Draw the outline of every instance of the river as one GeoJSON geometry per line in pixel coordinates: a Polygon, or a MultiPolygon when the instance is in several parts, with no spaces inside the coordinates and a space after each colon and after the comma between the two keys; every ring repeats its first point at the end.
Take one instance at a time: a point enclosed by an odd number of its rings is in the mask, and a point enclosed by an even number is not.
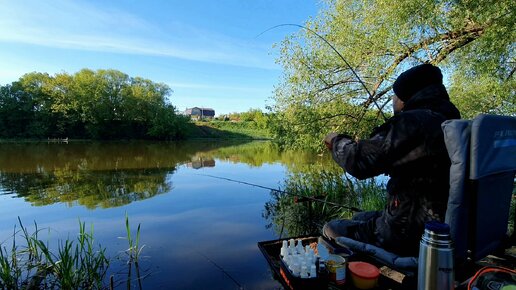
{"type": "MultiPolygon", "coordinates": [[[[239,180],[278,189],[287,175],[308,164],[331,162],[327,156],[322,157],[305,152],[281,151],[269,142],[238,142],[189,141],[185,142],[134,142],[6,143],[0,144],[0,242],[9,247],[19,217],[29,230],[35,230],[34,221],[51,245],[62,239],[75,239],[79,229],[79,221],[84,222],[88,230],[93,224],[95,241],[106,247],[108,256],[112,259],[108,274],[113,276],[116,288],[127,288],[128,269],[124,252],[128,247],[124,222],[127,213],[134,234],[139,223],[141,227],[140,245],[144,245],[140,258],[142,289],[238,289],[238,284],[247,289],[281,289],[280,284],[273,278],[266,262],[257,246],[257,242],[277,238],[277,233],[266,227],[268,221],[263,217],[265,204],[272,198],[268,190],[212,177],[214,176],[239,180]]],[[[136,289],[137,283],[133,282],[130,287],[136,289]]]]}

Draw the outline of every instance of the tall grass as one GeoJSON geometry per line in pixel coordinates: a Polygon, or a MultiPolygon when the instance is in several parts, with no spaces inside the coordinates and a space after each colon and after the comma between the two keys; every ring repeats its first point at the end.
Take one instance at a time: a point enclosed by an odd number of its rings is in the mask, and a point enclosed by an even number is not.
{"type": "Polygon", "coordinates": [[[0,250],[0,288],[5,289],[101,289],[110,262],[106,257],[104,247],[94,245],[93,232],[93,226],[88,233],[85,228],[85,224],[79,221],[79,234],[76,240],[59,240],[57,250],[53,253],[46,242],[41,241],[38,235],[40,231],[35,221],[35,230],[31,234],[18,217],[19,231],[15,227],[10,248],[6,247],[6,242],[2,243],[0,250]],[[17,243],[21,237],[21,244],[17,243]]]}
{"type": "Polygon", "coordinates": [[[317,233],[328,220],[339,218],[350,218],[354,213],[345,207],[356,207],[365,210],[382,210],[385,202],[385,185],[374,179],[359,181],[348,176],[330,171],[315,169],[316,170],[289,175],[284,182],[283,190],[289,194],[273,191],[272,193],[273,201],[266,203],[264,215],[270,222],[268,226],[273,228],[281,235],[286,234],[290,236],[317,233]],[[319,201],[302,200],[306,197],[316,197],[319,201]],[[335,206],[327,202],[340,204],[344,207],[335,206]],[[293,198],[294,194],[299,198],[293,198]]]}
{"type": "Polygon", "coordinates": [[[142,277],[140,270],[139,260],[142,251],[145,246],[140,246],[140,234],[141,224],[138,225],[136,232],[136,236],[133,238],[131,231],[128,214],[127,213],[125,217],[126,237],[129,247],[125,251],[128,257],[128,263],[127,261],[128,269],[128,273],[126,281],[127,285],[127,289],[131,289],[131,284],[133,277],[132,270],[134,266],[135,273],[135,280],[137,281],[139,289],[143,289],[142,286],[142,280],[146,277],[142,277]]]}
{"type": "MultiPolygon", "coordinates": [[[[47,242],[43,242],[38,235],[42,231],[34,221],[34,231],[30,232],[23,224],[19,217],[18,223],[15,227],[12,237],[8,240],[0,243],[0,289],[108,289],[106,277],[111,260],[106,256],[106,249],[99,244],[95,244],[93,224],[88,231],[84,222],[79,221],[79,232],[76,239],[57,240],[57,249],[52,250],[47,242]]],[[[144,246],[140,246],[140,225],[138,225],[135,238],[132,237],[127,214],[126,216],[126,229],[129,248],[125,252],[129,255],[128,262],[130,268],[134,265],[140,289],[142,288],[138,261],[144,246]]],[[[113,277],[110,277],[110,288],[114,289],[113,277]]],[[[131,274],[129,270],[128,288],[129,287],[131,274]]]]}

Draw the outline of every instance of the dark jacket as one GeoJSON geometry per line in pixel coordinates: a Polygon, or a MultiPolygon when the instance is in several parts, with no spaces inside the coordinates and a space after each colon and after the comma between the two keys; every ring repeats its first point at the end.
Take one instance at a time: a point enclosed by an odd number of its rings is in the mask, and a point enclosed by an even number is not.
{"type": "Polygon", "coordinates": [[[448,196],[450,163],[445,146],[441,124],[444,120],[460,118],[460,113],[450,101],[443,85],[432,85],[421,90],[406,102],[402,112],[394,116],[372,132],[370,139],[356,142],[341,134],[333,139],[333,159],[349,173],[359,179],[363,179],[383,174],[389,175],[390,179],[387,184],[388,198],[386,206],[380,217],[376,221],[376,226],[373,230],[378,245],[390,251],[400,254],[412,255],[417,254],[419,242],[426,221],[433,219],[444,220],[448,196]]]}

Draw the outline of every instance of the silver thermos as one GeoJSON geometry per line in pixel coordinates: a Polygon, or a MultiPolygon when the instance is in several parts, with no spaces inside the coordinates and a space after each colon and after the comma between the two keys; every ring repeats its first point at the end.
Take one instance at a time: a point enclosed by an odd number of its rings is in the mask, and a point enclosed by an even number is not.
{"type": "Polygon", "coordinates": [[[454,264],[453,245],[450,236],[450,229],[449,225],[435,221],[426,222],[424,233],[421,240],[420,245],[418,265],[418,290],[454,290],[454,264]]]}

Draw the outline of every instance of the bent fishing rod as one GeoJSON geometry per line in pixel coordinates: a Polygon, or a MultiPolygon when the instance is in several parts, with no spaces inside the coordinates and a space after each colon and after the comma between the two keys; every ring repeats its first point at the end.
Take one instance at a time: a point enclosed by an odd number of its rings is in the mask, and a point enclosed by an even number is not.
{"type": "Polygon", "coordinates": [[[195,174],[198,175],[228,181],[232,182],[251,186],[281,193],[286,195],[304,199],[311,201],[318,202],[336,207],[347,209],[353,212],[361,212],[364,211],[356,207],[344,205],[337,203],[320,199],[319,198],[300,195],[285,191],[264,186],[243,181],[229,178],[222,177],[206,174],[195,174]]]}
{"type": "Polygon", "coordinates": [[[370,101],[375,105],[384,119],[385,120],[389,119],[385,115],[381,107],[380,107],[362,79],[349,63],[335,47],[325,38],[319,34],[315,31],[305,26],[297,24],[288,23],[286,24],[280,24],[272,27],[264,31],[255,37],[258,37],[263,34],[269,31],[279,27],[288,26],[292,26],[296,27],[301,28],[315,35],[327,44],[339,57],[343,61],[346,66],[352,73],[356,79],[357,79],[364,89],[368,96],[370,101]]]}

